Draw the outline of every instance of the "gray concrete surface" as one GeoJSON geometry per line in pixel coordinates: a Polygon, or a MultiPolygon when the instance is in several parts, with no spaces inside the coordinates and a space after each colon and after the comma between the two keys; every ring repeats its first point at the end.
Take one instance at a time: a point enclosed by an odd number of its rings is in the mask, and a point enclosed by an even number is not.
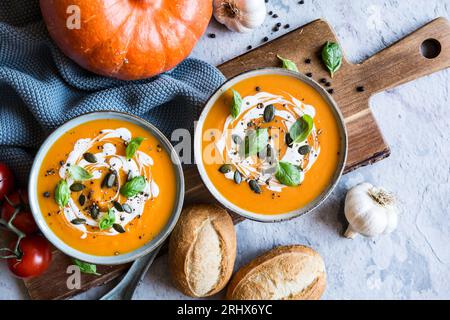
{"type": "MultiPolygon", "coordinates": [[[[371,105],[381,128],[392,149],[392,156],[388,159],[345,176],[329,200],[313,214],[289,222],[277,224],[263,224],[247,221],[237,226],[238,242],[238,256],[236,268],[277,245],[294,244],[307,244],[321,253],[327,265],[328,283],[324,299],[450,299],[450,70],[446,70],[380,94],[372,98],[371,105]],[[368,181],[394,191],[400,201],[401,218],[398,230],[394,234],[373,239],[358,238],[352,241],[341,237],[345,227],[343,204],[346,190],[362,181],[368,181]]],[[[243,35],[230,32],[213,21],[207,31],[218,36],[214,39],[204,37],[194,51],[193,56],[218,64],[246,51],[247,45],[258,46],[265,35],[272,39],[289,30],[282,29],[275,36],[270,33],[275,22],[289,23],[292,29],[317,18],[325,18],[333,25],[351,62],[359,62],[398,40],[438,16],[450,17],[450,0],[361,0],[305,0],[305,5],[299,5],[296,0],[269,0],[269,9],[277,13],[281,19],[267,18],[264,26],[251,34],[243,35]]],[[[154,264],[137,293],[136,299],[181,299],[185,297],[174,289],[167,272],[167,257],[162,257],[154,264]]],[[[0,299],[26,299],[27,295],[21,282],[10,277],[4,264],[0,261],[0,299]]],[[[80,299],[95,298],[108,288],[98,288],[76,298],[80,299]]]]}

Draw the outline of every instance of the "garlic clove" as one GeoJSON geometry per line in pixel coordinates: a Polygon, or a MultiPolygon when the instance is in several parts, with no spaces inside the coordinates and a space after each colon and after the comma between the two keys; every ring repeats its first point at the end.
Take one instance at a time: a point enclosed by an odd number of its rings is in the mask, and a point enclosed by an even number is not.
{"type": "Polygon", "coordinates": [[[249,32],[262,25],[266,17],[266,5],[264,0],[214,0],[213,4],[214,6],[214,16],[219,23],[223,24],[233,31],[244,33],[249,32]]]}
{"type": "Polygon", "coordinates": [[[349,228],[343,236],[354,239],[357,233],[367,237],[374,237],[383,234],[387,234],[393,232],[396,228],[398,224],[398,214],[395,205],[395,201],[391,194],[383,189],[373,187],[371,184],[363,183],[351,189],[347,194],[345,204],[345,216],[349,223],[349,228]]]}

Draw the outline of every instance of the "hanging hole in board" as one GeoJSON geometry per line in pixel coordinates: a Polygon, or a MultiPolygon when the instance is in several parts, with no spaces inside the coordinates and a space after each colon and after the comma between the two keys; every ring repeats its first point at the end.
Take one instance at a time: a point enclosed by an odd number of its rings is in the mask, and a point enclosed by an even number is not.
{"type": "Polygon", "coordinates": [[[433,59],[437,58],[440,54],[442,49],[441,44],[438,40],[434,39],[426,39],[422,44],[420,49],[423,56],[428,59],[433,59]]]}

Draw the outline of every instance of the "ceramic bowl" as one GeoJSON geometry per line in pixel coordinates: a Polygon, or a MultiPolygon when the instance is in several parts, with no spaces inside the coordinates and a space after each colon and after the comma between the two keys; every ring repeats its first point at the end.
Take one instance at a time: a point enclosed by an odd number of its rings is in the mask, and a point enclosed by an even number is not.
{"type": "Polygon", "coordinates": [[[325,89],[312,79],[300,73],[278,68],[263,68],[243,73],[225,82],[208,100],[198,122],[195,133],[194,142],[194,152],[195,158],[200,175],[204,183],[209,190],[218,201],[229,210],[249,219],[262,222],[276,222],[288,220],[311,212],[323,203],[335,188],[343,173],[347,157],[348,143],[347,133],[343,117],[335,101],[325,89]],[[337,169],[328,187],[314,200],[306,206],[293,211],[275,215],[260,214],[245,210],[237,206],[224,197],[211,181],[207,174],[203,163],[202,154],[202,133],[203,127],[206,117],[213,106],[223,93],[227,91],[237,83],[245,79],[260,75],[284,75],[292,77],[308,84],[318,91],[328,104],[333,112],[339,128],[341,138],[340,155],[337,169]]]}
{"type": "Polygon", "coordinates": [[[53,132],[42,145],[35,158],[31,172],[29,182],[29,198],[31,210],[39,228],[47,239],[57,248],[64,253],[77,259],[91,263],[105,265],[112,265],[128,263],[137,259],[151,252],[160,246],[169,235],[173,229],[181,213],[184,197],[184,178],[181,163],[178,156],[170,143],[164,135],[154,126],[141,118],[123,113],[115,112],[106,111],[102,112],[96,112],[83,115],[70,120],[53,132]],[[97,256],[84,253],[69,246],[55,235],[51,229],[47,224],[40,209],[38,201],[37,188],[37,183],[39,170],[46,155],[53,144],[65,133],[75,127],[83,123],[100,119],[116,119],[132,123],[141,127],[158,139],[161,145],[171,156],[176,176],[177,190],[177,195],[172,214],[163,230],[152,240],[141,247],[131,252],[115,256],[97,256]]]}

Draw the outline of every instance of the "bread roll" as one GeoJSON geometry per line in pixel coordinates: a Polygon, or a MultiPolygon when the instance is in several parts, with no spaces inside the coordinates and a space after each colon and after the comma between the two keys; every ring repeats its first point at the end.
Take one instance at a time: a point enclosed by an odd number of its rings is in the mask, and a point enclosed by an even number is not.
{"type": "Polygon", "coordinates": [[[227,299],[234,300],[319,300],[325,290],[326,280],[326,275],[325,266],[323,260],[319,254],[310,248],[303,246],[288,246],[276,248],[255,259],[238,271],[234,276],[228,287],[227,294],[227,299]]]}
{"type": "Polygon", "coordinates": [[[186,295],[193,297],[204,297],[216,294],[225,287],[232,275],[236,254],[236,235],[233,222],[226,210],[214,205],[194,205],[184,209],[180,218],[171,236],[169,246],[169,266],[173,281],[177,288],[186,295]]]}

